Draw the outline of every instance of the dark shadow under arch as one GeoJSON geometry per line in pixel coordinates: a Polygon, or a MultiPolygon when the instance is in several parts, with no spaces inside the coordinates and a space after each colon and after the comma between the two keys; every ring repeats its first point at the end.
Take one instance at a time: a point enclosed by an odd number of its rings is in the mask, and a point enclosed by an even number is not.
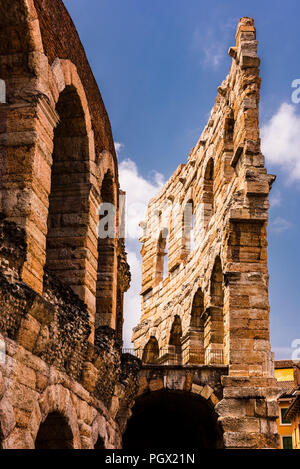
{"type": "Polygon", "coordinates": [[[54,412],[49,414],[44,422],[40,426],[36,439],[35,448],[38,449],[73,449],[73,434],[71,429],[65,417],[57,412],[54,412]]]}
{"type": "Polygon", "coordinates": [[[105,446],[104,441],[99,435],[96,444],[95,442],[94,449],[97,450],[101,450],[105,449],[105,446]]]}
{"type": "Polygon", "coordinates": [[[116,238],[116,205],[114,189],[114,181],[112,172],[109,169],[104,176],[101,187],[100,194],[101,198],[100,213],[100,219],[98,233],[98,260],[97,275],[96,298],[96,314],[95,325],[96,329],[101,326],[107,326],[115,328],[115,313],[114,297],[115,293],[114,289],[116,254],[115,240],[116,238]]]}
{"type": "Polygon", "coordinates": [[[79,96],[74,86],[67,86],[61,93],[56,106],[56,110],[60,120],[54,132],[53,162],[51,172],[51,189],[49,197],[48,228],[46,243],[46,270],[53,274],[59,279],[70,286],[84,299],[80,287],[85,285],[86,265],[87,252],[86,251],[88,224],[88,208],[90,187],[89,180],[90,163],[89,144],[84,113],[79,96]]]}
{"type": "Polygon", "coordinates": [[[204,295],[201,289],[199,287],[194,296],[191,311],[190,324],[188,333],[189,343],[189,358],[188,362],[198,364],[204,364],[205,356],[204,358],[205,350],[205,331],[204,308],[204,295]]]}
{"type": "Polygon", "coordinates": [[[149,363],[147,364],[155,363],[157,360],[159,356],[159,347],[157,339],[153,336],[151,336],[144,349],[142,359],[143,363],[149,363]]]}
{"type": "Polygon", "coordinates": [[[203,196],[204,210],[204,226],[205,230],[207,230],[211,219],[213,215],[214,211],[214,204],[215,206],[214,199],[214,161],[211,157],[207,164],[204,176],[203,196]]]}
{"type": "Polygon", "coordinates": [[[162,390],[146,394],[138,398],[132,410],[132,416],[128,422],[127,428],[123,437],[123,449],[130,450],[134,449],[155,450],[182,450],[215,449],[223,447],[223,441],[222,432],[217,421],[217,416],[211,404],[200,397],[186,392],[162,390]]]}

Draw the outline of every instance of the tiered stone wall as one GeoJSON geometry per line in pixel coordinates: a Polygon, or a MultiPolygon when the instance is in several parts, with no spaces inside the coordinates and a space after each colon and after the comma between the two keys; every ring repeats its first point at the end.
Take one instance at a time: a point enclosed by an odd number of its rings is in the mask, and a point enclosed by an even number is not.
{"type": "Polygon", "coordinates": [[[224,430],[224,443],[226,447],[277,447],[278,439],[275,420],[277,410],[276,397],[278,393],[273,375],[273,357],[270,348],[267,250],[268,194],[276,177],[267,173],[260,148],[259,121],[260,75],[255,26],[252,18],[242,18],[237,26],[236,45],[229,50],[232,62],[229,74],[218,89],[218,94],[208,122],[196,145],[190,152],[187,163],[180,165],[170,179],[149,204],[146,220],[141,223],[144,232],[142,238],[142,315],[139,325],[134,329],[133,340],[136,353],[144,352],[144,362],[160,364],[228,364],[228,376],[221,377],[225,396],[215,407],[224,430]],[[165,255],[169,259],[165,279],[162,274],[165,255]]]}
{"type": "Polygon", "coordinates": [[[130,276],[123,240],[119,239],[119,188],[117,163],[110,125],[103,102],[75,28],[61,0],[0,0],[0,79],[5,82],[6,97],[0,105],[0,410],[0,448],[66,447],[77,448],[117,448],[121,446],[121,437],[137,388],[137,373],[139,361],[122,353],[123,294],[129,288],[130,276]],[[99,206],[107,201],[115,205],[113,237],[101,239],[98,235],[99,206]]]}

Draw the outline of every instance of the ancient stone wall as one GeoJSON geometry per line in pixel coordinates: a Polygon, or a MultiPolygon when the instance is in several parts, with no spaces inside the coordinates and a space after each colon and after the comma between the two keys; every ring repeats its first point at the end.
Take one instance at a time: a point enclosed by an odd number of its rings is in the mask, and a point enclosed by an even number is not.
{"type": "Polygon", "coordinates": [[[116,282],[118,258],[119,202],[118,170],[110,125],[101,97],[73,23],[61,1],[18,1],[0,4],[1,24],[0,76],[6,83],[6,104],[1,105],[1,210],[9,221],[14,221],[26,230],[27,254],[22,271],[22,278],[39,293],[43,293],[43,275],[45,267],[71,286],[88,307],[93,332],[96,310],[102,316],[98,323],[116,328],[117,286],[116,282]],[[103,245],[98,249],[96,231],[99,205],[108,200],[116,204],[116,235],[114,239],[101,240],[103,245]],[[102,255],[100,266],[98,260],[99,249],[102,255]],[[97,281],[97,277],[102,277],[102,283],[97,281]]]}
{"type": "Polygon", "coordinates": [[[142,244],[142,317],[133,334],[134,348],[144,362],[165,365],[228,365],[228,376],[222,376],[223,398],[215,407],[224,431],[224,443],[226,447],[276,447],[278,440],[276,425],[276,382],[273,376],[273,357],[270,348],[267,250],[268,194],[276,177],[267,173],[260,147],[259,118],[260,79],[255,26],[252,18],[242,18],[237,26],[236,45],[229,50],[232,62],[229,74],[218,89],[218,94],[208,122],[196,145],[190,152],[187,163],[180,165],[166,184],[149,203],[146,220],[141,223],[143,234],[140,240],[142,244]]]}
{"type": "Polygon", "coordinates": [[[75,28],[61,0],[0,0],[0,79],[4,81],[5,97],[0,104],[0,405],[0,438],[2,448],[117,448],[121,446],[122,429],[130,412],[137,386],[136,374],[140,361],[122,353],[123,294],[129,288],[130,276],[123,240],[119,239],[119,189],[117,164],[110,125],[102,99],[75,28]],[[99,208],[104,202],[114,204],[113,234],[110,238],[98,236],[99,208]]]}

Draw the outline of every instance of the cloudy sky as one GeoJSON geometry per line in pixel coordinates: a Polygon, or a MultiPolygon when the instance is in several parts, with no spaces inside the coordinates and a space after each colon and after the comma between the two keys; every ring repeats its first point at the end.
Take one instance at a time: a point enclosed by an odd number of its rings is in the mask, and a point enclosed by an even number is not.
{"type": "Polygon", "coordinates": [[[271,339],[276,358],[290,358],[300,344],[300,295],[298,267],[300,263],[299,233],[300,221],[298,216],[300,204],[300,64],[299,59],[300,41],[299,28],[300,0],[247,1],[243,0],[150,0],[64,0],[77,27],[109,113],[120,164],[121,187],[127,191],[128,205],[131,209],[127,243],[128,257],[132,270],[132,288],[126,296],[125,317],[125,344],[130,347],[131,329],[139,319],[140,257],[137,239],[137,224],[148,200],[169,177],[180,163],[186,161],[188,153],[199,137],[214,103],[218,87],[228,72],[231,60],[227,53],[229,46],[233,45],[236,26],[241,16],[252,16],[255,20],[259,45],[259,55],[262,60],[261,124],[263,148],[269,172],[278,175],[272,190],[269,233],[270,297],[271,305],[271,339]]]}

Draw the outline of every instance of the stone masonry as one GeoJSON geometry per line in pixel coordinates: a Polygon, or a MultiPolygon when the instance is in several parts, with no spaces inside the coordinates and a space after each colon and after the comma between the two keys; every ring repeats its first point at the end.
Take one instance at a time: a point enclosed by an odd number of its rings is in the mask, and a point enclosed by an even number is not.
{"type": "Polygon", "coordinates": [[[118,168],[110,124],[102,99],[75,28],[61,0],[0,0],[0,73],[2,96],[0,106],[0,412],[0,449],[117,448],[122,447],[122,433],[136,393],[139,361],[130,355],[122,355],[123,295],[129,287],[130,277],[123,240],[119,238],[119,215],[122,210],[119,200],[118,168]],[[98,238],[99,206],[105,202],[115,205],[115,232],[111,238],[98,238]]]}
{"type": "Polygon", "coordinates": [[[178,380],[175,389],[197,393],[207,400],[212,395],[214,385],[207,396],[207,382],[192,381],[204,370],[224,370],[220,375],[221,388],[211,403],[223,432],[223,444],[225,448],[278,448],[278,438],[276,425],[278,389],[274,377],[273,355],[270,348],[267,250],[268,198],[275,176],[268,174],[260,147],[259,119],[260,78],[256,34],[253,19],[245,17],[240,20],[237,29],[235,46],[228,49],[232,62],[229,74],[218,89],[218,94],[208,122],[195,147],[191,150],[186,164],[181,164],[158,194],[149,201],[147,219],[141,223],[143,234],[140,239],[142,246],[142,317],[133,334],[135,352],[145,362],[145,370],[140,373],[140,394],[151,391],[148,368],[161,377],[152,385],[153,389],[173,389],[176,375],[187,375],[182,370],[191,368],[188,386],[183,378],[178,380]],[[173,375],[172,385],[164,378],[169,372],[173,375]]]}

